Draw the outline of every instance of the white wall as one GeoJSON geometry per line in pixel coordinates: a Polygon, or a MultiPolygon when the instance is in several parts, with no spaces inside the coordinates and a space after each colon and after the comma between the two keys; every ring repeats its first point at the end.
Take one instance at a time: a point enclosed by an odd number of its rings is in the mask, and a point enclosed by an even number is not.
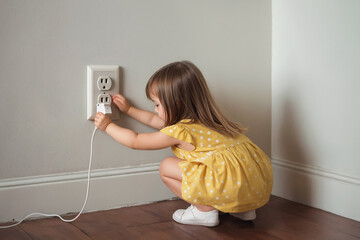
{"type": "MultiPolygon", "coordinates": [[[[22,216],[22,210],[30,212],[40,209],[43,202],[54,203],[50,206],[46,205],[42,210],[76,211],[82,200],[82,193],[77,199],[64,201],[60,198],[48,199],[48,195],[77,195],[64,186],[75,181],[84,182],[88,160],[90,137],[93,127],[92,122],[86,121],[86,65],[120,65],[122,69],[121,91],[135,105],[149,110],[153,109],[152,103],[147,100],[144,91],[147,80],[156,69],[172,61],[187,59],[198,65],[203,72],[219,104],[230,118],[243,123],[250,128],[249,136],[270,155],[271,111],[271,2],[263,0],[222,1],[170,1],[166,0],[142,1],[121,0],[89,1],[2,0],[0,4],[0,113],[0,203],[1,221],[22,216]]],[[[133,191],[140,191],[137,197],[124,200],[121,189],[111,182],[92,190],[88,209],[95,209],[150,200],[162,199],[172,196],[161,184],[157,174],[158,163],[165,157],[172,154],[170,150],[154,151],[134,151],[121,146],[104,134],[99,132],[95,137],[93,166],[99,181],[113,178],[133,186],[133,191]],[[129,181],[127,176],[146,175],[149,170],[151,174],[151,181],[129,181]],[[109,199],[117,199],[104,204],[94,200],[102,197],[104,189],[108,189],[109,199]],[[140,192],[146,188],[155,188],[155,193],[144,196],[140,192]],[[149,166],[145,172],[143,165],[149,166]]],[[[120,124],[140,132],[153,130],[142,126],[123,115],[120,124]]],[[[85,185],[75,188],[82,192],[85,185]]]]}
{"type": "Polygon", "coordinates": [[[360,93],[360,1],[354,0],[308,0],[304,1],[290,0],[272,0],[272,118],[272,146],[271,150],[275,174],[275,184],[274,193],[280,196],[333,212],[354,219],[360,220],[360,147],[360,93]]]}

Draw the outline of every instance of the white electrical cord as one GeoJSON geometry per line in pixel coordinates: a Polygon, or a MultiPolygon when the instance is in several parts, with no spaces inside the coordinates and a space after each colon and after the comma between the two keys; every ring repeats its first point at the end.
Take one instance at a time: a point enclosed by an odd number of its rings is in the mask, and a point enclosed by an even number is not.
{"type": "Polygon", "coordinates": [[[92,159],[93,151],[93,144],[94,136],[97,130],[97,127],[95,127],[91,137],[90,151],[90,155],[88,171],[87,180],[87,187],[85,200],[81,210],[80,211],[74,218],[68,220],[61,217],[60,215],[56,214],[55,214],[33,213],[29,214],[22,219],[18,222],[14,224],[6,226],[0,226],[0,229],[9,228],[16,226],[22,223],[24,220],[33,216],[38,216],[53,217],[57,217],[61,219],[62,221],[67,222],[71,222],[76,220],[82,213],[86,205],[88,198],[90,182],[90,176],[92,159]]]}

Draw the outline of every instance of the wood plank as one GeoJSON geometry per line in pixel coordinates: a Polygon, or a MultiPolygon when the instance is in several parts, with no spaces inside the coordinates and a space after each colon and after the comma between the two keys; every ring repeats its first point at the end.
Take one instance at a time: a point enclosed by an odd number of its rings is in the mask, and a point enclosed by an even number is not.
{"type": "Polygon", "coordinates": [[[154,214],[143,210],[138,206],[133,207],[129,207],[111,210],[97,212],[85,214],[81,216],[75,222],[71,223],[82,231],[90,235],[99,232],[105,232],[118,231],[118,229],[123,229],[127,227],[135,226],[144,225],[166,221],[163,217],[154,214]]]}
{"type": "Polygon", "coordinates": [[[337,231],[349,234],[360,239],[360,222],[342,217],[319,209],[314,208],[298,203],[293,202],[276,196],[272,196],[271,199],[272,209],[275,211],[285,211],[290,214],[293,214],[306,219],[310,222],[312,222],[337,231]]]}
{"type": "Polygon", "coordinates": [[[242,221],[228,214],[220,216],[220,224],[217,226],[212,228],[200,226],[185,225],[174,223],[178,228],[187,233],[193,236],[198,239],[217,240],[231,240],[236,239],[240,240],[244,239],[261,240],[271,240],[282,239],[273,236],[269,234],[262,228],[257,226],[253,222],[249,221],[242,221]]]}
{"type": "Polygon", "coordinates": [[[120,229],[116,231],[104,232],[103,233],[99,232],[91,236],[95,240],[102,240],[125,239],[129,239],[134,240],[139,239],[144,240],[142,239],[167,240],[174,240],[172,239],[180,240],[184,239],[185,240],[193,240],[197,239],[177,228],[173,222],[162,222],[158,223],[128,227],[124,229],[120,229]]]}
{"type": "Polygon", "coordinates": [[[16,226],[15,227],[4,229],[0,229],[0,239],[9,240],[31,240],[31,239],[20,227],[16,226]]]}
{"type": "Polygon", "coordinates": [[[268,205],[257,210],[257,218],[254,222],[256,226],[266,229],[266,232],[270,235],[281,238],[298,240],[307,239],[317,239],[336,240],[340,239],[345,240],[354,240],[359,238],[347,233],[334,229],[322,224],[309,220],[316,209],[308,207],[306,212],[307,218],[302,217],[300,212],[288,212],[290,208],[294,208],[297,203],[288,204],[289,201],[284,202],[283,200],[275,197],[272,197],[268,205]]]}
{"type": "Polygon", "coordinates": [[[90,240],[91,238],[87,235],[71,224],[70,223],[66,223],[57,218],[46,218],[48,219],[33,220],[24,222],[19,226],[23,230],[29,235],[31,239],[35,240],[66,240],[70,239],[85,240],[90,240]]]}
{"type": "Polygon", "coordinates": [[[165,201],[144,205],[138,207],[147,212],[157,216],[163,220],[164,221],[173,221],[172,218],[172,214],[178,209],[184,209],[188,207],[189,205],[188,203],[182,200],[178,199],[178,200],[165,201]]]}

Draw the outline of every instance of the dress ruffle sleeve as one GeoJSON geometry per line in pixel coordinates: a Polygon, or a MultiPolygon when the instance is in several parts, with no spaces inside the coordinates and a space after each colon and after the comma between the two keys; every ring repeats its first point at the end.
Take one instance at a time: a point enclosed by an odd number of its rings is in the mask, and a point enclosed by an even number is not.
{"type": "Polygon", "coordinates": [[[163,133],[167,135],[189,143],[194,145],[194,140],[192,136],[187,128],[181,124],[176,124],[164,128],[160,130],[163,133]]]}

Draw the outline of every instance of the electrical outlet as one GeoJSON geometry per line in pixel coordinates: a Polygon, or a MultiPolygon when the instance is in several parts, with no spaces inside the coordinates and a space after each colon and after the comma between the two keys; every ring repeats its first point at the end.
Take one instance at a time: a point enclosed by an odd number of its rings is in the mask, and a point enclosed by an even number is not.
{"type": "Polygon", "coordinates": [[[88,65],[87,68],[87,120],[94,120],[95,115],[97,110],[97,104],[102,103],[106,103],[110,104],[112,112],[111,116],[110,116],[113,121],[119,119],[119,112],[112,102],[112,96],[119,93],[120,89],[120,71],[119,66],[100,66],[88,65]]]}
{"type": "Polygon", "coordinates": [[[102,94],[98,95],[97,103],[104,103],[111,104],[112,100],[110,99],[112,99],[110,95],[108,94],[102,94]]]}
{"type": "Polygon", "coordinates": [[[100,76],[97,81],[97,85],[99,90],[102,91],[108,91],[110,90],[112,85],[112,81],[110,77],[108,76],[100,76]]]}

